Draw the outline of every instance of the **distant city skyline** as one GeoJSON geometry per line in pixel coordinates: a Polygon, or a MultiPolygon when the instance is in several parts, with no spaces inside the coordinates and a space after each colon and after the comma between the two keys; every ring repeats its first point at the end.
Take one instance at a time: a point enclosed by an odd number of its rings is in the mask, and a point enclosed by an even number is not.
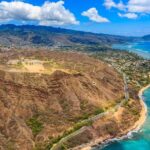
{"type": "Polygon", "coordinates": [[[150,0],[63,0],[51,0],[47,1],[41,0],[0,0],[0,24],[15,24],[19,25],[26,24],[40,25],[58,27],[83,31],[93,32],[98,33],[102,33],[118,35],[133,36],[142,36],[150,33],[150,0]]]}

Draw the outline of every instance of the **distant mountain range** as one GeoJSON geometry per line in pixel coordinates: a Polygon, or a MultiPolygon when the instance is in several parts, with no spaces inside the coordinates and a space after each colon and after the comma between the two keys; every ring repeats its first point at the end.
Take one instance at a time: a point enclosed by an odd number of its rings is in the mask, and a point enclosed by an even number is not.
{"type": "Polygon", "coordinates": [[[150,35],[147,35],[142,38],[145,40],[149,40],[150,42],[150,35]]]}
{"type": "Polygon", "coordinates": [[[103,34],[99,34],[87,32],[78,31],[66,29],[50,27],[41,26],[27,25],[18,26],[9,24],[10,25],[1,25],[0,28],[0,44],[2,45],[9,46],[13,45],[18,46],[40,46],[57,47],[81,45],[110,45],[114,43],[122,43],[136,40],[139,38],[120,36],[103,34]]]}

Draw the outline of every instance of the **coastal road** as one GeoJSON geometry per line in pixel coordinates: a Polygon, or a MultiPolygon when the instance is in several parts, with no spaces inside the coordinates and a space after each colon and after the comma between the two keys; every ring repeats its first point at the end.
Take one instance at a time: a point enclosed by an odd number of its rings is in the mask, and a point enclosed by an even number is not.
{"type": "MultiPolygon", "coordinates": [[[[111,114],[115,112],[121,107],[122,107],[125,102],[129,100],[129,96],[128,87],[126,75],[120,71],[118,72],[122,73],[124,82],[124,89],[125,99],[124,99],[118,104],[114,107],[105,112],[99,114],[89,118],[80,122],[81,124],[84,123],[82,124],[89,122],[94,122],[100,119],[106,115],[111,114]]],[[[59,146],[60,147],[64,143],[71,138],[84,132],[89,127],[87,126],[83,126],[83,127],[76,131],[61,139],[58,143],[54,144],[52,148],[50,149],[53,150],[57,150],[59,146]]]]}

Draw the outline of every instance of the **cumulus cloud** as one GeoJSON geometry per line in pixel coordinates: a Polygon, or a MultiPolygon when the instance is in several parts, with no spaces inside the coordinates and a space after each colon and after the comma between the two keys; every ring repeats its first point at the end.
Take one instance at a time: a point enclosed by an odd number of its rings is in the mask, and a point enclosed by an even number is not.
{"type": "Polygon", "coordinates": [[[73,24],[77,24],[79,23],[76,19],[73,13],[72,13],[64,7],[64,1],[52,2],[46,2],[41,6],[35,6],[31,4],[23,2],[24,1],[15,1],[9,2],[3,1],[1,2],[0,3],[0,21],[3,22],[14,20],[21,21],[26,21],[24,22],[31,21],[35,21],[39,23],[37,24],[44,25],[60,25],[73,24]]]}
{"type": "Polygon", "coordinates": [[[121,1],[118,3],[117,3],[113,0],[105,0],[104,2],[104,6],[108,9],[115,8],[120,10],[124,12],[125,14],[118,13],[120,14],[117,14],[121,17],[126,17],[130,19],[134,19],[139,18],[137,17],[141,14],[150,14],[150,0],[127,0],[129,1],[125,4],[121,1]]]}
{"type": "Polygon", "coordinates": [[[139,16],[137,14],[133,13],[126,13],[124,14],[118,13],[118,16],[127,18],[131,19],[135,19],[139,16]]]}
{"type": "Polygon", "coordinates": [[[112,0],[105,0],[104,5],[106,8],[111,9],[111,8],[116,6],[115,2],[112,0]]]}
{"type": "Polygon", "coordinates": [[[112,0],[105,0],[104,5],[107,9],[116,8],[120,10],[125,10],[126,8],[126,7],[121,0],[119,3],[116,3],[112,0]]]}
{"type": "Polygon", "coordinates": [[[144,13],[150,13],[150,0],[129,0],[128,4],[127,8],[128,6],[128,10],[129,12],[144,13]]]}
{"type": "Polygon", "coordinates": [[[82,12],[82,16],[86,16],[87,17],[92,21],[100,23],[103,22],[109,22],[109,20],[107,18],[100,16],[96,8],[91,8],[86,11],[82,12]]]}

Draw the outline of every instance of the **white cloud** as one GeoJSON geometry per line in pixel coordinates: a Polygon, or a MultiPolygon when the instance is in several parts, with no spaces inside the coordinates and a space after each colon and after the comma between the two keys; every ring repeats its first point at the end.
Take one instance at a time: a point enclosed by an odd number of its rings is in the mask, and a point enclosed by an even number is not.
{"type": "Polygon", "coordinates": [[[120,10],[126,10],[126,6],[124,5],[122,1],[120,1],[117,5],[116,3],[116,8],[118,8],[120,10]]]}
{"type": "Polygon", "coordinates": [[[105,0],[104,5],[107,9],[111,9],[111,8],[116,6],[115,2],[112,0],[105,0]]]}
{"type": "Polygon", "coordinates": [[[100,23],[103,22],[109,22],[109,20],[108,19],[103,17],[99,15],[97,9],[95,8],[91,8],[86,11],[82,12],[82,15],[87,17],[92,21],[100,23]]]}
{"type": "Polygon", "coordinates": [[[76,19],[73,13],[72,13],[64,7],[64,1],[52,2],[46,2],[41,6],[35,6],[31,4],[20,1],[15,1],[9,2],[3,1],[1,2],[0,3],[0,21],[3,22],[14,20],[23,21],[36,21],[41,25],[60,25],[73,24],[77,24],[79,23],[76,19]]]}
{"type": "Polygon", "coordinates": [[[126,17],[131,19],[135,19],[137,18],[139,14],[150,14],[150,0],[128,0],[128,3],[127,1],[125,5],[122,1],[122,0],[119,1],[121,2],[117,3],[113,0],[105,0],[104,2],[104,6],[108,9],[115,8],[120,10],[126,13],[124,15],[122,14],[118,15],[121,17],[126,17]]]}
{"type": "Polygon", "coordinates": [[[127,18],[131,19],[135,19],[139,16],[137,14],[133,13],[126,13],[124,14],[118,13],[118,16],[127,18]]]}
{"type": "Polygon", "coordinates": [[[112,0],[105,0],[104,5],[107,9],[116,8],[120,10],[125,10],[126,8],[126,7],[121,0],[119,3],[116,3],[112,0]]]}
{"type": "Polygon", "coordinates": [[[144,13],[150,13],[150,0],[129,0],[128,4],[127,8],[128,6],[128,10],[129,12],[144,13]]]}
{"type": "Polygon", "coordinates": [[[116,8],[120,10],[125,10],[125,8],[128,12],[132,12],[145,13],[150,13],[150,0],[128,0],[128,1],[125,5],[122,0],[119,1],[121,2],[117,3],[113,0],[105,0],[104,2],[104,6],[109,9],[114,8],[112,7],[116,8]]]}

